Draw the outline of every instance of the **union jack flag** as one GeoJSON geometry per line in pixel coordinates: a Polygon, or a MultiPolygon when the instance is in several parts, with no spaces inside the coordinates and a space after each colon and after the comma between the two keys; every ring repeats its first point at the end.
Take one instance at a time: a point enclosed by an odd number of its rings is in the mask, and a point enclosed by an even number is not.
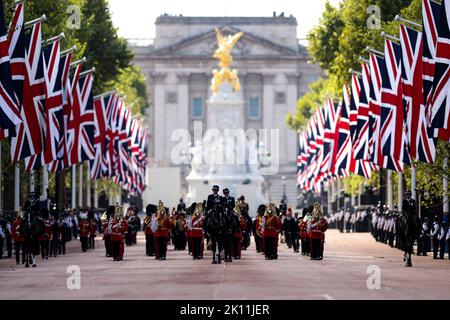
{"type": "Polygon", "coordinates": [[[3,0],[0,0],[0,140],[8,136],[10,133],[15,134],[15,127],[19,125],[22,122],[18,103],[15,98],[12,80],[10,60],[9,50],[10,44],[7,37],[7,33],[3,9],[3,0]]]}
{"type": "Polygon", "coordinates": [[[343,100],[338,109],[338,116],[334,145],[334,157],[335,161],[333,165],[333,172],[338,176],[349,176],[350,164],[350,159],[352,147],[350,136],[350,121],[349,117],[350,109],[350,92],[348,86],[344,84],[343,93],[343,100]]]}
{"type": "Polygon", "coordinates": [[[370,68],[369,64],[364,63],[362,66],[362,73],[360,94],[358,106],[357,119],[357,125],[355,135],[355,139],[353,142],[353,151],[355,159],[360,160],[370,160],[369,147],[369,139],[370,135],[369,124],[369,110],[370,88],[370,68]]]}
{"type": "Polygon", "coordinates": [[[86,160],[90,160],[94,159],[95,153],[93,145],[94,135],[94,113],[92,93],[93,75],[89,73],[83,77],[80,77],[80,72],[83,65],[79,64],[76,69],[72,85],[72,107],[70,116],[68,120],[67,142],[68,156],[70,166],[80,163],[86,160]]]}
{"type": "Polygon", "coordinates": [[[370,127],[369,136],[369,152],[371,157],[370,161],[383,168],[390,169],[399,172],[403,172],[403,163],[398,160],[391,157],[384,156],[382,153],[382,135],[385,131],[385,127],[382,126],[381,119],[382,95],[382,86],[383,78],[386,78],[387,72],[386,62],[384,58],[377,56],[371,52],[370,57],[370,69],[371,75],[369,109],[369,129],[370,127]]]}
{"type": "Polygon", "coordinates": [[[336,112],[334,103],[332,99],[327,99],[324,106],[324,115],[325,121],[324,128],[323,151],[324,156],[322,162],[320,166],[320,180],[325,182],[333,176],[333,174],[331,171],[331,166],[334,147],[333,148],[334,139],[334,135],[336,128],[336,112]]]}
{"type": "Polygon", "coordinates": [[[382,154],[402,162],[406,164],[411,165],[409,150],[407,139],[403,99],[403,87],[401,79],[401,46],[387,39],[385,41],[385,51],[386,73],[382,74],[382,93],[381,122],[382,124],[380,133],[382,141],[382,154]]]}
{"type": "Polygon", "coordinates": [[[51,172],[57,172],[63,170],[68,164],[68,154],[66,142],[67,126],[68,119],[70,116],[71,106],[71,102],[70,98],[71,94],[71,87],[69,75],[70,73],[70,65],[72,61],[72,57],[73,53],[70,52],[66,55],[60,57],[59,70],[59,75],[61,80],[62,96],[62,101],[63,105],[62,110],[62,122],[60,127],[59,140],[57,146],[57,159],[50,163],[49,168],[51,172]]]}
{"type": "Polygon", "coordinates": [[[63,101],[62,88],[60,66],[60,41],[58,39],[50,45],[43,48],[44,72],[46,92],[45,107],[45,124],[44,128],[45,132],[45,145],[43,153],[34,155],[25,159],[26,170],[28,171],[37,169],[41,167],[45,164],[48,164],[57,159],[57,151],[63,124],[63,113],[62,115],[63,101]]]}
{"type": "Polygon", "coordinates": [[[434,141],[428,130],[426,115],[427,115],[424,96],[423,83],[423,65],[422,61],[423,53],[422,33],[402,25],[400,27],[400,36],[402,52],[402,72],[403,98],[405,104],[407,131],[411,157],[418,160],[428,163],[434,163],[436,150],[434,141]]]}
{"type": "Polygon", "coordinates": [[[45,134],[44,130],[45,126],[45,83],[43,65],[43,61],[41,53],[41,21],[33,25],[31,33],[25,34],[26,47],[25,50],[25,69],[23,83],[23,99],[21,105],[21,110],[22,123],[17,126],[17,135],[11,138],[11,151],[12,161],[15,162],[33,155],[41,153],[43,150],[44,143],[43,139],[45,134]]]}
{"type": "Polygon", "coordinates": [[[115,96],[112,102],[106,112],[107,126],[106,131],[105,144],[104,163],[106,169],[105,173],[106,177],[112,178],[116,172],[117,168],[116,166],[116,162],[118,146],[118,120],[119,110],[123,102],[119,96],[115,96]]]}
{"type": "Polygon", "coordinates": [[[432,128],[442,128],[435,131],[434,135],[445,141],[450,141],[450,0],[444,0],[442,3],[438,28],[438,36],[436,52],[436,63],[434,79],[434,90],[431,103],[432,107],[432,128]]]}
{"type": "Polygon", "coordinates": [[[95,156],[90,165],[91,171],[91,179],[96,180],[100,178],[105,176],[106,168],[104,161],[105,148],[106,142],[105,143],[107,122],[106,115],[107,110],[110,109],[115,100],[114,94],[112,93],[95,99],[94,98],[95,124],[95,133],[94,140],[95,156]]]}

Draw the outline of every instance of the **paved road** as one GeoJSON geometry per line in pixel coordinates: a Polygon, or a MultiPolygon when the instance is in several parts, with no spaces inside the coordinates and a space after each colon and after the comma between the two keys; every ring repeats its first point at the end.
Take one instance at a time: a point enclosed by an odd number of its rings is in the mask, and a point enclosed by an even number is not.
{"type": "Polygon", "coordinates": [[[340,234],[333,230],[328,232],[324,260],[319,262],[310,260],[292,252],[282,245],[279,260],[265,261],[263,256],[255,252],[253,247],[248,251],[244,251],[242,260],[220,265],[212,265],[209,254],[204,260],[194,261],[184,252],[176,252],[169,249],[167,261],[157,261],[144,255],[145,247],[143,235],[138,236],[138,245],[126,249],[125,261],[113,263],[112,258],[105,258],[102,242],[98,241],[96,250],[85,253],[80,253],[79,242],[70,242],[69,247],[69,254],[45,261],[38,260],[38,268],[28,270],[22,266],[11,265],[13,260],[0,260],[0,299],[195,299],[263,299],[267,300],[274,299],[450,299],[450,260],[433,260],[429,257],[413,257],[414,268],[406,268],[402,266],[402,255],[398,251],[373,241],[369,234],[340,234]],[[78,265],[81,271],[81,290],[68,290],[66,284],[68,275],[66,272],[69,265],[78,265]],[[381,275],[381,289],[369,290],[367,284],[369,266],[379,266],[381,275]]]}

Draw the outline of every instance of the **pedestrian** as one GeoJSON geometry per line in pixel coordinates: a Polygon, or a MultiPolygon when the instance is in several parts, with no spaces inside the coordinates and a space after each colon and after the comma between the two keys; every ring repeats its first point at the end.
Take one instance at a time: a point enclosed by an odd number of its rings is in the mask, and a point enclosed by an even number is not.
{"type": "Polygon", "coordinates": [[[50,216],[51,224],[51,234],[50,253],[50,257],[55,257],[57,256],[60,245],[61,237],[61,230],[56,211],[50,216]]]}
{"type": "Polygon", "coordinates": [[[61,232],[60,239],[58,253],[60,255],[65,255],[66,253],[66,242],[71,240],[71,228],[69,224],[67,216],[62,216],[59,222],[60,234],[61,232]]]}
{"type": "Polygon", "coordinates": [[[429,248],[430,238],[430,230],[429,221],[428,217],[425,217],[422,224],[421,229],[421,233],[418,239],[418,243],[417,254],[418,256],[422,255],[423,256],[427,256],[427,248],[429,248]]]}
{"type": "Polygon", "coordinates": [[[288,247],[293,249],[295,253],[299,253],[298,240],[299,232],[298,223],[294,218],[292,215],[292,209],[290,208],[289,207],[286,218],[283,224],[283,229],[285,233],[287,241],[288,247]]]}

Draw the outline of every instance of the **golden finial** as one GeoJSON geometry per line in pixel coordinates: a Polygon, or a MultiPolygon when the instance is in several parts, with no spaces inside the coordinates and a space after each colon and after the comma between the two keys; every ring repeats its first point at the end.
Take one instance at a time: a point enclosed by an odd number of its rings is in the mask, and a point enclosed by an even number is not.
{"type": "Polygon", "coordinates": [[[220,85],[225,82],[229,82],[233,88],[234,91],[240,91],[241,88],[238,76],[238,71],[235,69],[231,70],[230,67],[233,61],[233,58],[231,54],[231,51],[234,47],[238,41],[243,35],[243,32],[240,32],[232,36],[231,35],[224,37],[218,28],[215,28],[217,39],[218,47],[214,53],[213,57],[219,60],[220,71],[216,69],[213,70],[213,74],[214,76],[212,80],[211,89],[214,92],[218,92],[220,85]]]}

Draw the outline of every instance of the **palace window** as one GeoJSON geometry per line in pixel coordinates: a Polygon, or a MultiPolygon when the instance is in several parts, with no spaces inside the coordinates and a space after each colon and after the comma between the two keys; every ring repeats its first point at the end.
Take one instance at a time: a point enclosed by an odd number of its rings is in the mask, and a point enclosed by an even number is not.
{"type": "Polygon", "coordinates": [[[192,117],[195,118],[200,119],[198,118],[203,118],[203,112],[204,114],[203,107],[203,99],[200,97],[194,97],[192,101],[192,117]]]}
{"type": "Polygon", "coordinates": [[[286,96],[285,92],[276,92],[275,97],[275,103],[278,104],[285,104],[286,102],[286,96]]]}
{"type": "Polygon", "coordinates": [[[249,118],[252,119],[259,119],[261,115],[259,114],[261,113],[260,106],[260,101],[259,97],[251,97],[249,101],[249,118]]]}

